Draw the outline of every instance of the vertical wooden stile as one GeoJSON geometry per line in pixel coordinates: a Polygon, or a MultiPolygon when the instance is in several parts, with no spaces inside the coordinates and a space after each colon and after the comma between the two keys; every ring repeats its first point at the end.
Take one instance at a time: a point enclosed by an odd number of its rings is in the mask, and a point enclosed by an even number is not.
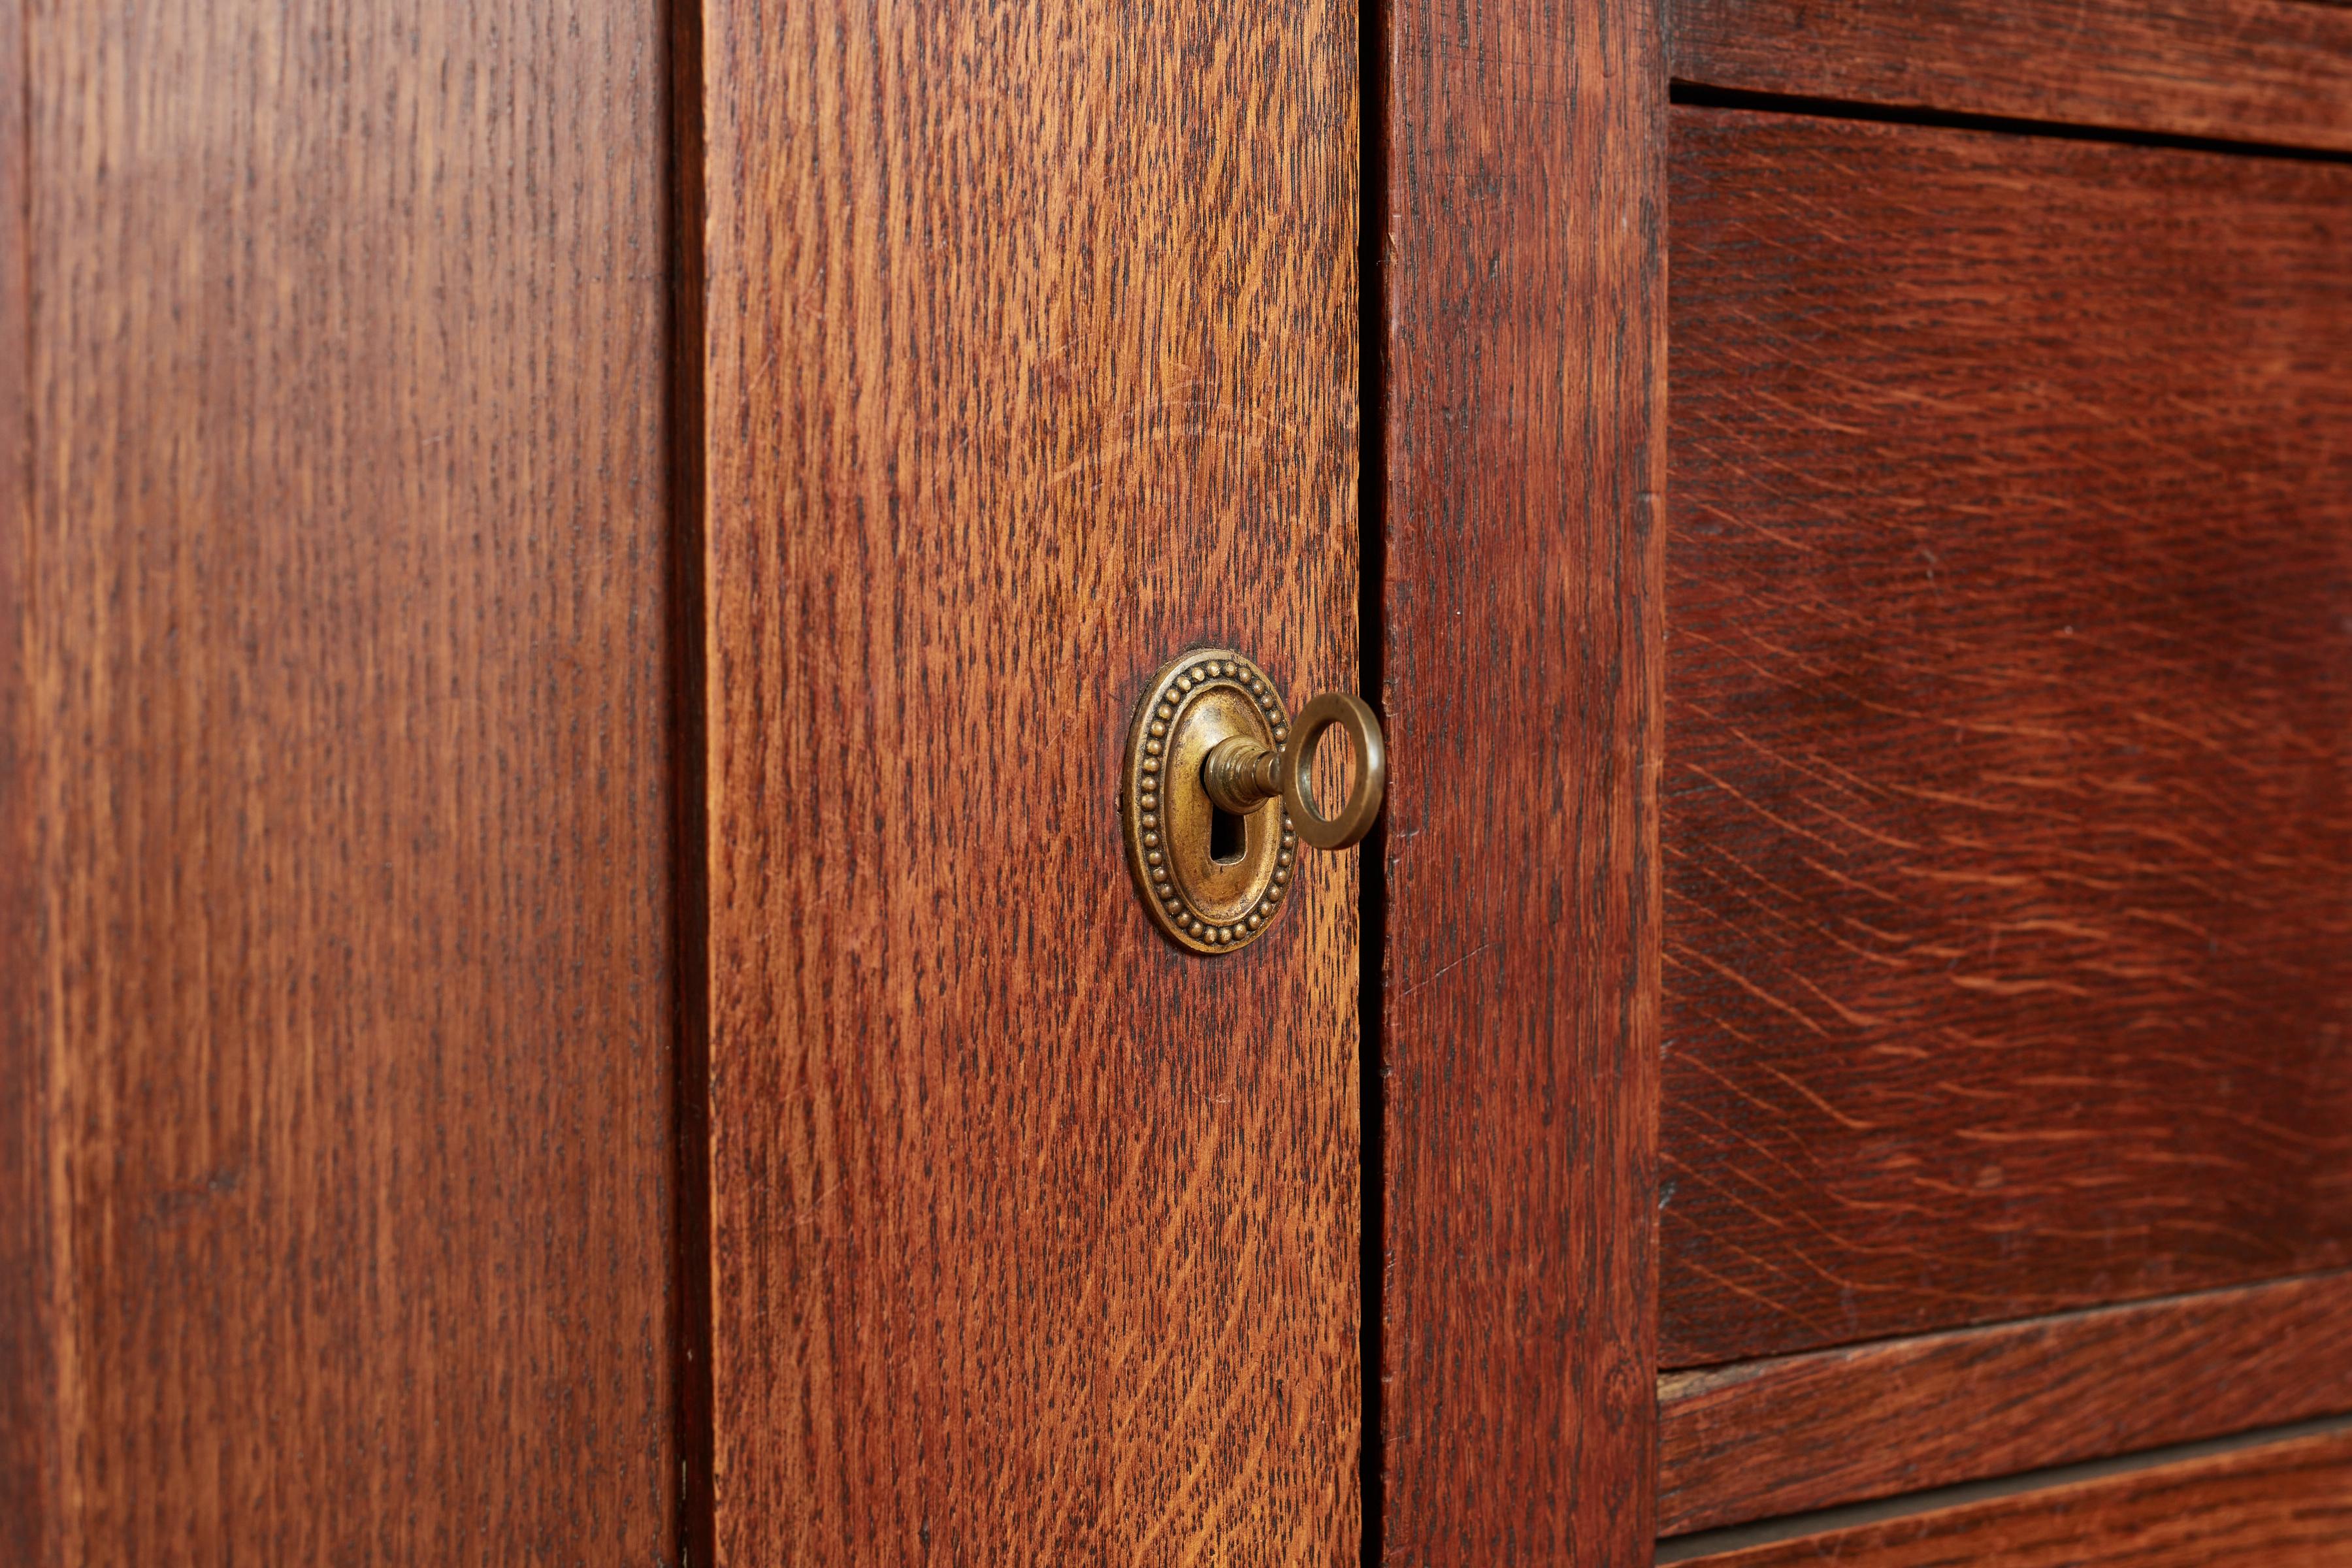
{"type": "Polygon", "coordinates": [[[1391,733],[1385,963],[1385,1560],[1401,1564],[1629,1564],[1649,1561],[1653,1531],[1656,1069],[1659,969],[1656,779],[1659,762],[1665,297],[1663,246],[1665,78],[1657,14],[1646,0],[1558,7],[1496,0],[1463,6],[1397,0],[1389,16],[1385,708],[1391,733]]]}

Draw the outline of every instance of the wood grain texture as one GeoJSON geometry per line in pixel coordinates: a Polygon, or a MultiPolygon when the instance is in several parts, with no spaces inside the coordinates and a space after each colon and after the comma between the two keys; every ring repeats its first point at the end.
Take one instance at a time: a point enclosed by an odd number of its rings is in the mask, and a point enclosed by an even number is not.
{"type": "Polygon", "coordinates": [[[2200,153],[1685,109],[1675,113],[1673,502],[1667,564],[1663,1364],[1684,1367],[2316,1271],[2352,1264],[2352,169],[2200,153]]]}
{"type": "Polygon", "coordinates": [[[2306,1437],[1750,1548],[1686,1560],[1713,1568],[1803,1568],[1832,1563],[1853,1568],[1963,1568],[1995,1563],[2002,1568],[2218,1568],[2226,1564],[2284,1568],[2318,1568],[2352,1560],[2352,1436],[2341,1433],[2306,1437]]]}
{"type": "Polygon", "coordinates": [[[1403,1564],[1645,1563],[1652,1531],[1657,944],[1656,789],[1664,387],[1664,74],[1656,17],[1643,0],[1558,10],[1498,1],[1391,7],[1387,98],[1385,710],[1391,735],[1383,1040],[1386,1123],[1383,1452],[1387,1560],[1403,1564]]]}
{"type": "Polygon", "coordinates": [[[1668,1535],[2132,1452],[2352,1411],[2352,1276],[2335,1274],[1689,1372],[1660,1379],[1659,1533],[1668,1535]]]}
{"type": "Polygon", "coordinates": [[[1312,856],[1283,928],[1232,957],[1189,957],[1157,937],[1124,870],[1115,782],[1130,706],[1160,662],[1206,642],[1249,652],[1294,696],[1352,683],[1356,633],[1356,42],[1352,10],[1306,4],[887,7],[842,0],[771,15],[726,4],[707,7],[710,1084],[715,1525],[722,1563],[1340,1563],[1358,1551],[1358,946],[1352,858],[1312,856]]]}
{"type": "Polygon", "coordinates": [[[1727,88],[2147,132],[2352,151],[2352,10],[2302,0],[1672,0],[1672,69],[1676,79],[1727,88]]]}
{"type": "Polygon", "coordinates": [[[677,1506],[667,1306],[672,961],[660,340],[664,274],[656,15],[645,4],[438,5],[171,1],[37,7],[30,16],[29,498],[5,523],[23,579],[23,663],[8,700],[30,718],[30,865],[8,859],[0,880],[36,890],[37,962],[10,971],[41,1091],[38,1181],[51,1403],[40,1562],[79,1563],[659,1562],[672,1555],[677,1506]]]}
{"type": "Polygon", "coordinates": [[[0,1560],[31,1568],[55,1568],[53,1525],[58,1462],[49,1247],[47,1234],[47,1061],[25,992],[39,967],[36,745],[30,684],[31,458],[28,186],[30,143],[25,89],[26,16],[23,0],[0,0],[0,976],[7,977],[9,1001],[0,1004],[0,1560]]]}

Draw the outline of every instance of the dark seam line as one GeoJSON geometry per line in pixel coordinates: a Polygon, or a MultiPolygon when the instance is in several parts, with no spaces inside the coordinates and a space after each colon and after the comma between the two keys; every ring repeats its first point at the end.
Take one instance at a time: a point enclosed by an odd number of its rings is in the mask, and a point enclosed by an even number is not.
{"type": "Polygon", "coordinates": [[[2352,153],[2290,145],[1895,105],[1720,87],[1675,79],[1669,85],[1669,102],[1683,106],[1753,110],[1810,117],[2146,147],[2272,160],[2352,165],[2352,153]]]}
{"type": "Polygon", "coordinates": [[[709,1093],[707,731],[704,635],[706,277],[703,44],[699,0],[671,0],[661,9],[667,236],[665,338],[666,512],[669,557],[667,668],[672,790],[672,1047],[671,1164],[670,1393],[676,1445],[677,1562],[697,1568],[715,1562],[714,1413],[711,1354],[709,1093]]]}

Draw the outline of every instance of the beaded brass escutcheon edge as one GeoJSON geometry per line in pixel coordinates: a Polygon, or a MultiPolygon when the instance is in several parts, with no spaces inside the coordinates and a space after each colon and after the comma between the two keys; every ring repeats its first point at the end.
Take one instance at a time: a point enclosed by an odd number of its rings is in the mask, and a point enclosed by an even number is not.
{"type": "Polygon", "coordinates": [[[1272,681],[1251,660],[1228,648],[1192,649],[1161,668],[1143,693],[1131,721],[1122,776],[1122,814],[1130,872],[1156,926],[1182,948],[1207,955],[1232,952],[1264,936],[1286,902],[1299,847],[1294,825],[1279,800],[1244,815],[1222,813],[1201,776],[1204,760],[1221,742],[1241,735],[1277,752],[1290,734],[1290,721],[1272,681]]]}

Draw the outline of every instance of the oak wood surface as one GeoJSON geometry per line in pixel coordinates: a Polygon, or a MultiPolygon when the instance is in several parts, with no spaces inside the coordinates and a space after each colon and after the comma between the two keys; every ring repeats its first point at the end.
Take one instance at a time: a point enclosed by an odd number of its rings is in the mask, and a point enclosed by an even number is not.
{"type": "Polygon", "coordinates": [[[1674,116],[1672,520],[1667,552],[1663,1365],[1689,1366],[2323,1270],[2352,1255],[2352,169],[2168,150],[1680,108],[1674,116]]]}
{"type": "Polygon", "coordinates": [[[1805,1568],[1826,1563],[1858,1568],[1963,1568],[1997,1563],[2002,1568],[2315,1568],[2352,1560],[2352,1435],[2337,1433],[2305,1437],[1762,1545],[1685,1560],[1712,1568],[1805,1568]]]}
{"type": "Polygon", "coordinates": [[[23,989],[38,969],[40,889],[36,868],[34,747],[38,737],[32,726],[26,578],[31,568],[29,236],[26,224],[30,142],[25,91],[26,9],[20,0],[0,0],[0,976],[9,977],[10,1002],[0,1005],[0,1560],[41,1568],[51,1565],[56,1424],[46,1193],[47,1139],[45,1115],[47,1067],[23,989]]]}
{"type": "Polygon", "coordinates": [[[1535,5],[1391,6],[1387,74],[1385,707],[1391,742],[1382,985],[1385,1097],[1384,1558],[1400,1564],[1645,1563],[1652,1540],[1658,748],[1664,349],[1663,41],[1645,0],[1588,6],[1572,20],[1535,5]]]}
{"type": "Polygon", "coordinates": [[[2352,10],[2300,0],[1672,0],[1672,70],[1676,79],[1725,88],[2164,133],[2352,151],[2352,10]]]}
{"type": "Polygon", "coordinates": [[[1190,956],[1157,937],[1124,870],[1115,782],[1131,703],[1158,665],[1190,646],[1228,644],[1257,658],[1292,697],[1352,685],[1356,632],[1356,42],[1352,11],[1307,4],[885,8],[846,0],[767,13],[707,6],[709,1070],[715,1538],[722,1563],[1341,1563],[1358,1552],[1358,948],[1352,857],[1310,856],[1281,928],[1234,956],[1190,956]]]}
{"type": "Polygon", "coordinates": [[[1664,1375],[1660,1381],[1659,1531],[1664,1536],[2161,1447],[2352,1411],[2352,1277],[2339,1273],[1664,1375]]]}
{"type": "Polygon", "coordinates": [[[674,1552],[677,1489],[669,1374],[671,922],[660,332],[664,266],[656,11],[641,4],[310,6],[167,1],[5,9],[6,42],[23,16],[29,64],[0,94],[31,119],[0,139],[30,178],[1,223],[1,407],[0,615],[20,662],[0,665],[4,782],[7,1118],[42,1134],[5,1157],[30,1173],[38,1300],[5,1299],[10,1354],[47,1370],[38,1428],[5,1439],[40,1451],[33,1508],[0,1528],[11,1563],[663,1562],[674,1552]]]}

